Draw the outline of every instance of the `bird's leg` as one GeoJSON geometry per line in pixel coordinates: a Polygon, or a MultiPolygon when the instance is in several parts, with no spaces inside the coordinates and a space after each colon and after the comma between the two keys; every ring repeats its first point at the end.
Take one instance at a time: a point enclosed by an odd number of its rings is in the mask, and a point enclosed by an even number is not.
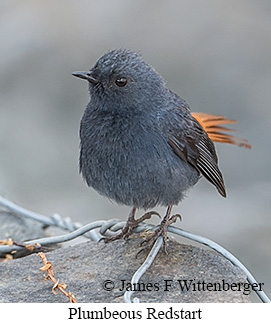
{"type": "Polygon", "coordinates": [[[138,225],[140,223],[146,220],[146,219],[150,219],[154,214],[159,216],[160,217],[159,213],[152,211],[146,213],[141,216],[140,218],[136,219],[135,218],[136,207],[133,207],[128,217],[128,219],[124,227],[120,233],[114,236],[110,237],[103,238],[100,240],[104,240],[105,243],[117,240],[123,237],[125,239],[126,239],[131,235],[133,231],[138,225]]]}
{"type": "Polygon", "coordinates": [[[169,226],[177,221],[178,217],[181,221],[181,215],[177,214],[171,216],[170,217],[173,206],[174,205],[169,205],[167,209],[166,214],[160,224],[158,228],[145,240],[144,240],[142,244],[148,243],[151,242],[155,242],[158,237],[161,236],[162,236],[164,244],[164,249],[167,254],[166,246],[167,248],[167,234],[168,226],[169,226]]]}

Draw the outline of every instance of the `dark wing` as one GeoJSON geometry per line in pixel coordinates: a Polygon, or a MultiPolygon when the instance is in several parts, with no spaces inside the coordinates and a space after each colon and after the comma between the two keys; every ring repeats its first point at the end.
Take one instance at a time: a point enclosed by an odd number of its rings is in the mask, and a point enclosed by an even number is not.
{"type": "Polygon", "coordinates": [[[215,185],[219,193],[224,197],[226,197],[226,192],[222,174],[217,165],[217,157],[213,143],[203,128],[195,118],[194,118],[189,111],[182,111],[180,117],[182,121],[182,126],[171,130],[167,139],[169,144],[177,155],[182,159],[186,161],[196,168],[204,177],[214,185],[215,185]]]}

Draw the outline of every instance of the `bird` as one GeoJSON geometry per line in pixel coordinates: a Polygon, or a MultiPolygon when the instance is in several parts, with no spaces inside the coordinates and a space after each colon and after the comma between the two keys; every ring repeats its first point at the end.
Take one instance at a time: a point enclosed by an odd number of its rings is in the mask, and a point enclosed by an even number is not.
{"type": "Polygon", "coordinates": [[[233,130],[224,126],[237,122],[220,115],[192,112],[187,102],[167,87],[164,79],[152,66],[145,61],[139,52],[126,49],[114,49],[104,54],[90,70],[73,72],[73,76],[88,81],[90,100],[85,109],[80,124],[80,149],[79,164],[80,172],[87,185],[93,188],[100,194],[119,204],[133,207],[121,232],[112,237],[106,237],[103,241],[108,242],[123,238],[127,239],[138,225],[155,214],[160,215],[155,211],[149,211],[136,219],[135,215],[137,209],[149,210],[157,206],[166,206],[166,212],[159,226],[152,234],[148,241],[155,241],[158,236],[162,236],[165,246],[167,239],[167,228],[179,218],[179,214],[171,215],[173,206],[182,201],[187,191],[196,184],[202,176],[214,185],[221,196],[226,197],[226,190],[222,173],[219,168],[214,142],[227,143],[247,148],[252,148],[247,140],[236,137],[228,132],[233,130]]]}

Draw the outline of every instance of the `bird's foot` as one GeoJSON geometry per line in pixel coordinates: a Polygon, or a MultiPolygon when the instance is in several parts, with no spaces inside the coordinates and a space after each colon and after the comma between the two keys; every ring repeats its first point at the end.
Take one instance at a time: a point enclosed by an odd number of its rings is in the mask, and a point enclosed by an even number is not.
{"type": "Polygon", "coordinates": [[[144,214],[139,218],[137,219],[135,219],[135,212],[136,208],[133,208],[124,227],[119,234],[116,235],[111,237],[104,237],[100,239],[100,241],[102,240],[106,243],[110,242],[123,238],[124,238],[126,241],[131,234],[132,234],[134,229],[142,222],[152,217],[152,215],[156,215],[160,217],[160,215],[159,213],[155,211],[151,211],[144,214]]]}
{"type": "MultiPolygon", "coordinates": [[[[176,214],[169,217],[167,213],[166,215],[162,221],[159,226],[155,231],[148,235],[148,237],[144,239],[144,240],[141,244],[141,246],[146,245],[146,248],[148,248],[153,245],[159,236],[162,236],[163,240],[163,244],[165,253],[167,254],[167,236],[168,226],[169,226],[176,222],[178,218],[181,220],[182,220],[182,218],[180,214],[176,214]]],[[[139,251],[139,253],[143,250],[144,250],[145,247],[139,251]]]]}

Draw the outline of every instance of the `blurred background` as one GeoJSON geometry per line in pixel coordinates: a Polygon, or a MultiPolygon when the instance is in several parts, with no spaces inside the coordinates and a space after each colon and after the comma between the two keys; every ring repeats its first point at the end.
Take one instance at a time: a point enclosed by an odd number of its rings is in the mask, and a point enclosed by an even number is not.
{"type": "MultiPolygon", "coordinates": [[[[72,71],[89,69],[102,54],[110,49],[122,47],[140,51],[145,59],[166,79],[167,85],[190,104],[192,110],[219,114],[238,120],[238,135],[248,139],[254,148],[248,150],[226,145],[216,145],[221,169],[224,175],[228,195],[226,199],[221,198],[213,186],[203,179],[188,193],[188,197],[174,209],[183,215],[183,222],[176,224],[187,230],[213,239],[236,255],[252,272],[259,282],[263,282],[266,292],[271,296],[271,218],[270,214],[271,198],[270,150],[271,124],[271,2],[267,0],[252,1],[178,0],[163,1],[101,0],[97,1],[83,0],[34,1],[2,0],[0,4],[0,174],[0,194],[31,210],[47,215],[56,213],[84,224],[98,219],[127,218],[129,208],[116,205],[86,186],[78,172],[79,139],[78,134],[80,118],[89,99],[86,83],[71,76],[72,71]]],[[[162,214],[166,210],[159,208],[162,214]]]]}

